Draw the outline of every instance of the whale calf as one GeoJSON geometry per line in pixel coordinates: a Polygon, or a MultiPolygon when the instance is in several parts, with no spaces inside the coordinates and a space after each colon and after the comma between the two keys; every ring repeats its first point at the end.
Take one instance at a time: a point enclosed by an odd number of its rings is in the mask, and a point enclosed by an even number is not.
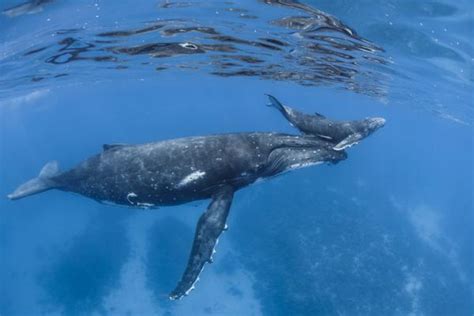
{"type": "MultiPolygon", "coordinates": [[[[149,208],[181,204],[197,200],[210,199],[210,203],[198,221],[189,259],[181,279],[174,290],[170,294],[170,299],[178,299],[189,293],[193,288],[205,264],[212,262],[212,256],[220,234],[224,231],[234,192],[251,184],[260,179],[270,178],[284,172],[322,163],[336,163],[347,158],[347,153],[343,150],[334,148],[335,144],[327,139],[307,133],[303,135],[293,135],[278,133],[248,132],[181,138],[138,145],[120,144],[103,145],[102,152],[85,160],[72,169],[61,172],[56,162],[50,162],[42,169],[38,177],[28,181],[9,194],[8,198],[15,200],[52,189],[77,193],[103,203],[111,203],[139,208],[149,208]]],[[[384,125],[381,121],[377,126],[371,124],[371,133],[384,125]]],[[[338,134],[335,130],[328,135],[338,134]]],[[[333,128],[339,128],[337,123],[333,128]]]]}
{"type": "Polygon", "coordinates": [[[337,121],[331,120],[318,113],[311,115],[303,113],[281,103],[275,97],[268,95],[271,102],[267,105],[275,108],[280,111],[285,118],[290,122],[290,124],[305,134],[314,135],[333,143],[335,150],[342,150],[356,144],[361,140],[371,134],[372,132],[385,124],[385,119],[376,117],[374,118],[367,118],[362,120],[348,121],[337,121]]]}

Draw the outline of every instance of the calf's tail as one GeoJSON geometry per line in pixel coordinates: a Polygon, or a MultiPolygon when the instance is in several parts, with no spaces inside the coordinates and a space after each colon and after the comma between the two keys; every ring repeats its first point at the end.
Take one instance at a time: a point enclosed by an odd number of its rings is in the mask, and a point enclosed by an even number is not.
{"type": "Polygon", "coordinates": [[[281,102],[273,96],[268,94],[266,94],[269,99],[270,103],[267,104],[267,106],[276,108],[278,110],[285,116],[287,115],[287,112],[285,108],[281,102]]]}

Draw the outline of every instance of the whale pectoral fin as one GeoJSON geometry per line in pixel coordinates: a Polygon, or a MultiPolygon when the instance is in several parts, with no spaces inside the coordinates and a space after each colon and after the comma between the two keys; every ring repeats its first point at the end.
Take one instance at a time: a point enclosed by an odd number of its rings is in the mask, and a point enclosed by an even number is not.
{"type": "Polygon", "coordinates": [[[213,196],[212,200],[205,213],[203,213],[199,219],[196,230],[191,252],[186,268],[182,277],[175,289],[170,293],[169,298],[172,300],[179,299],[183,296],[188,294],[194,288],[194,284],[198,281],[199,275],[203,268],[205,263],[212,263],[212,256],[219,237],[222,231],[226,229],[226,221],[232,201],[234,190],[231,186],[224,186],[218,193],[213,196]]]}
{"type": "Polygon", "coordinates": [[[122,147],[127,145],[128,144],[119,143],[117,144],[103,144],[103,151],[105,151],[113,149],[118,149],[122,147]]]}
{"type": "Polygon", "coordinates": [[[317,134],[317,136],[325,140],[329,140],[329,141],[333,140],[333,138],[329,136],[320,134],[317,134]]]}
{"type": "Polygon", "coordinates": [[[365,137],[362,134],[358,133],[353,133],[344,139],[333,147],[334,150],[339,151],[343,150],[356,144],[365,137]]]}

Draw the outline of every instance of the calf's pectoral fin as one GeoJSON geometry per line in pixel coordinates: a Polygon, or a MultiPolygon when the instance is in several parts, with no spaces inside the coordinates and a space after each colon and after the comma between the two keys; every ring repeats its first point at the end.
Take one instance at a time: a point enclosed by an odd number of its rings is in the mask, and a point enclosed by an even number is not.
{"type": "Polygon", "coordinates": [[[327,135],[317,134],[317,136],[325,140],[329,140],[329,141],[333,140],[333,138],[327,135]]]}
{"type": "Polygon", "coordinates": [[[333,147],[334,150],[339,151],[343,150],[352,146],[358,143],[358,142],[364,138],[364,137],[362,134],[358,133],[353,133],[341,141],[333,147]]]}
{"type": "Polygon", "coordinates": [[[186,268],[182,277],[175,289],[170,293],[169,298],[173,300],[178,299],[187,294],[194,288],[194,284],[198,281],[199,275],[203,268],[205,263],[212,263],[212,256],[220,234],[226,229],[226,221],[230,208],[233,196],[234,190],[231,186],[223,186],[212,198],[212,200],[207,209],[200,217],[196,228],[195,235],[190,256],[186,268]]]}

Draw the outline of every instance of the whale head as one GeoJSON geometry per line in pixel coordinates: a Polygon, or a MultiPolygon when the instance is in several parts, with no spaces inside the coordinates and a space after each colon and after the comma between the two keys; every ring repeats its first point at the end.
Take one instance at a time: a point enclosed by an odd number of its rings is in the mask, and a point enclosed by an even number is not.
{"type": "Polygon", "coordinates": [[[332,148],[337,151],[340,151],[350,147],[358,143],[363,139],[370,135],[377,130],[384,126],[386,121],[384,118],[378,117],[373,118],[367,118],[360,121],[356,121],[352,123],[351,133],[332,148]]]}
{"type": "Polygon", "coordinates": [[[384,118],[379,117],[376,117],[372,118],[367,118],[363,120],[361,126],[363,130],[364,131],[362,131],[365,137],[369,136],[371,134],[385,125],[386,121],[384,118]]]}

